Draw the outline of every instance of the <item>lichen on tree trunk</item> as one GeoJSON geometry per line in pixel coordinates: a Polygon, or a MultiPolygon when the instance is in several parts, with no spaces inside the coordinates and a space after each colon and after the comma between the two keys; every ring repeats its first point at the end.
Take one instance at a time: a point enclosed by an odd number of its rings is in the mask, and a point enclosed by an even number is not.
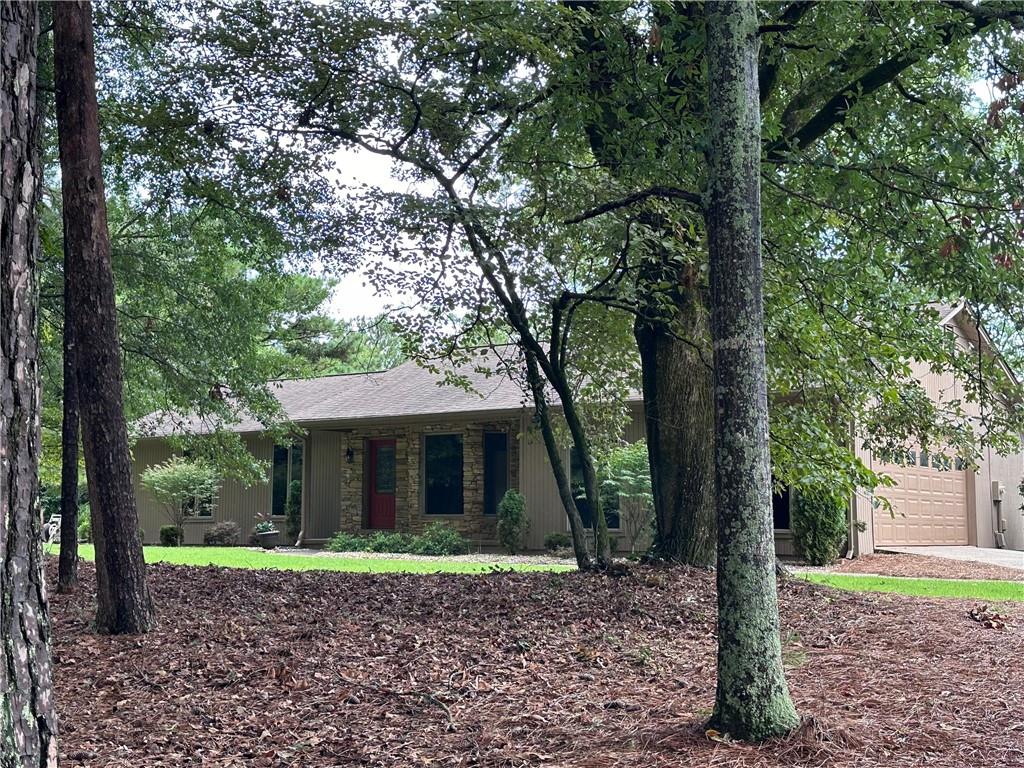
{"type": "Polygon", "coordinates": [[[709,239],[716,416],[716,479],[718,503],[718,678],[712,726],[737,738],[758,741],[790,731],[799,722],[783,675],[771,512],[767,398],[760,239],[760,123],[757,72],[758,20],[753,0],[708,3],[707,42],[710,117],[709,134],[709,204],[706,216],[709,239]]]}
{"type": "Polygon", "coordinates": [[[0,336],[0,497],[0,636],[2,643],[0,670],[0,766],[7,768],[49,768],[57,766],[56,714],[52,692],[52,669],[38,502],[38,465],[40,449],[40,390],[37,335],[37,283],[35,271],[39,246],[37,213],[42,175],[39,146],[40,116],[37,99],[37,43],[39,32],[38,7],[34,2],[4,2],[0,7],[0,120],[3,138],[0,154],[0,336]]]}
{"type": "Polygon", "coordinates": [[[96,628],[100,633],[123,634],[147,632],[151,626],[153,611],[145,573],[122,402],[122,373],[99,138],[91,5],[77,0],[53,5],[57,119],[62,177],[63,211],[71,302],[65,311],[72,317],[76,377],[83,448],[89,489],[97,582],[96,628]]]}

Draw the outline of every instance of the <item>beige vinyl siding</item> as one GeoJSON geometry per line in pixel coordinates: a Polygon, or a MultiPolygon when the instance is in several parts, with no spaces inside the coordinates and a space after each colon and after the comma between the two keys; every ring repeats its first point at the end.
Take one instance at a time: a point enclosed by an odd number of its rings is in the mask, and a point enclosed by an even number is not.
{"type": "MultiPolygon", "coordinates": [[[[239,525],[242,545],[247,543],[257,520],[257,514],[261,513],[269,516],[271,505],[271,487],[269,481],[246,487],[237,480],[226,480],[221,486],[214,507],[214,515],[210,518],[194,518],[186,521],[184,544],[189,545],[201,545],[205,530],[215,522],[232,521],[239,525]]],[[[160,526],[172,524],[163,509],[141,485],[139,481],[142,472],[148,467],[166,460],[172,453],[167,443],[161,440],[142,440],[137,443],[133,452],[133,482],[136,487],[140,526],[143,530],[145,544],[158,544],[160,526]]],[[[269,463],[272,459],[273,443],[270,439],[258,436],[244,435],[243,441],[256,458],[269,463]]]]}
{"type": "MultiPolygon", "coordinates": [[[[542,550],[544,537],[550,532],[568,532],[568,521],[560,499],[557,486],[540,431],[528,415],[523,420],[521,436],[520,466],[521,490],[525,497],[531,524],[527,539],[527,547],[532,550],[542,550]]],[[[623,437],[627,442],[632,443],[645,437],[645,427],[640,406],[631,409],[631,419],[624,430],[623,437]]],[[[566,471],[569,471],[569,449],[566,445],[561,452],[566,471]]],[[[619,551],[628,551],[628,545],[623,544],[619,551]]],[[[612,535],[619,535],[618,531],[612,531],[612,535]]],[[[645,546],[648,542],[642,541],[640,546],[645,546]]]]}
{"type": "Polygon", "coordinates": [[[304,540],[328,539],[341,528],[343,477],[345,458],[345,436],[340,432],[319,430],[310,432],[307,442],[307,453],[305,459],[306,473],[306,484],[304,490],[305,521],[304,540]]]}

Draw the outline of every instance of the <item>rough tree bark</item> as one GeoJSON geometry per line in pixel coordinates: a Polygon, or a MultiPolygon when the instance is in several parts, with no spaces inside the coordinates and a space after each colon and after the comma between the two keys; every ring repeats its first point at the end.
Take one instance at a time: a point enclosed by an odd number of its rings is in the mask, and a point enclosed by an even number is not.
{"type": "MultiPolygon", "coordinates": [[[[72,591],[78,583],[78,480],[79,466],[78,457],[79,423],[76,372],[74,361],[73,315],[66,310],[72,305],[69,299],[70,280],[65,280],[64,293],[65,312],[63,346],[63,378],[61,482],[61,522],[57,588],[59,592],[72,591]]],[[[67,276],[69,267],[66,246],[64,271],[67,276]]]]}
{"type": "MultiPolygon", "coordinates": [[[[715,564],[715,516],[713,442],[714,435],[710,337],[706,287],[696,284],[693,269],[680,269],[669,253],[655,252],[643,259],[638,288],[648,292],[653,285],[672,284],[671,302],[653,300],[638,306],[634,332],[640,354],[647,443],[655,511],[655,538],[651,552],[659,558],[704,567],[715,564]]],[[[581,47],[589,59],[590,87],[600,108],[585,129],[592,152],[613,177],[618,173],[621,147],[609,146],[606,138],[615,136],[623,118],[611,90],[620,77],[610,57],[598,23],[581,25],[581,47]]],[[[688,29],[701,23],[701,8],[689,3],[682,10],[689,18],[685,26],[669,16],[676,11],[653,9],[655,21],[661,29],[676,29],[678,36],[688,39],[688,29]]],[[[617,13],[614,6],[588,0],[567,0],[568,7],[587,11],[592,18],[617,13]]],[[[663,230],[666,237],[676,237],[675,231],[658,217],[646,214],[639,219],[653,230],[663,230]]],[[[689,84],[680,80],[680,71],[666,69],[667,84],[684,94],[689,84]]],[[[668,47],[675,41],[670,38],[662,43],[668,47]]]]}
{"type": "Polygon", "coordinates": [[[57,113],[68,268],[65,278],[70,286],[70,306],[65,309],[72,319],[80,421],[90,499],[97,577],[97,630],[102,633],[125,634],[146,632],[152,625],[153,609],[147,586],[131,474],[126,425],[122,405],[122,377],[100,149],[91,10],[89,3],[77,1],[54,4],[54,36],[57,113]]]}
{"type": "Polygon", "coordinates": [[[799,722],[787,688],[782,665],[771,509],[762,271],[760,248],[760,200],[759,177],[761,148],[757,65],[758,23],[754,0],[708,3],[707,38],[710,119],[709,130],[709,206],[706,214],[709,240],[716,417],[716,481],[718,501],[718,680],[712,726],[739,739],[758,741],[792,730],[799,722]]]}
{"type": "Polygon", "coordinates": [[[682,275],[673,299],[674,318],[670,321],[663,317],[661,306],[638,314],[634,331],[640,354],[647,443],[655,511],[655,537],[652,549],[655,557],[708,568],[715,564],[714,406],[709,318],[705,290],[694,284],[694,269],[689,269],[682,275]]]}
{"type": "Polygon", "coordinates": [[[4,768],[53,767],[57,766],[57,727],[52,688],[50,632],[45,593],[40,518],[37,500],[40,441],[40,384],[38,362],[35,266],[39,247],[37,212],[42,174],[39,148],[40,124],[36,90],[37,42],[39,33],[38,8],[34,2],[5,2],[0,5],[0,124],[3,139],[0,151],[0,368],[0,554],[0,634],[2,641],[0,672],[0,765],[4,768]]]}

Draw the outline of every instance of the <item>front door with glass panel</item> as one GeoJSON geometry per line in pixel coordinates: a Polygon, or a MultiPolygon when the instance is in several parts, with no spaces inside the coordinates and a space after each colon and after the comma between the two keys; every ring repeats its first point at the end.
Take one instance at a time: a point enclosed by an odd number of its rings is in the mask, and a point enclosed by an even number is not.
{"type": "Polygon", "coordinates": [[[367,481],[368,487],[368,527],[372,529],[394,529],[396,518],[395,493],[395,440],[391,439],[369,440],[367,481]]]}

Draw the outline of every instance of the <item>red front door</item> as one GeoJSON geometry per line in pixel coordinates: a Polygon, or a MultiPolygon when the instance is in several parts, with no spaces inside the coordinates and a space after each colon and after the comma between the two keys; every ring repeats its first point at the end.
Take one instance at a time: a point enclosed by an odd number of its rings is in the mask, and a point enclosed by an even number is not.
{"type": "Polygon", "coordinates": [[[366,481],[368,485],[368,527],[372,529],[394,529],[396,517],[395,509],[395,479],[396,475],[395,454],[395,440],[391,439],[369,440],[369,466],[366,481]]]}

